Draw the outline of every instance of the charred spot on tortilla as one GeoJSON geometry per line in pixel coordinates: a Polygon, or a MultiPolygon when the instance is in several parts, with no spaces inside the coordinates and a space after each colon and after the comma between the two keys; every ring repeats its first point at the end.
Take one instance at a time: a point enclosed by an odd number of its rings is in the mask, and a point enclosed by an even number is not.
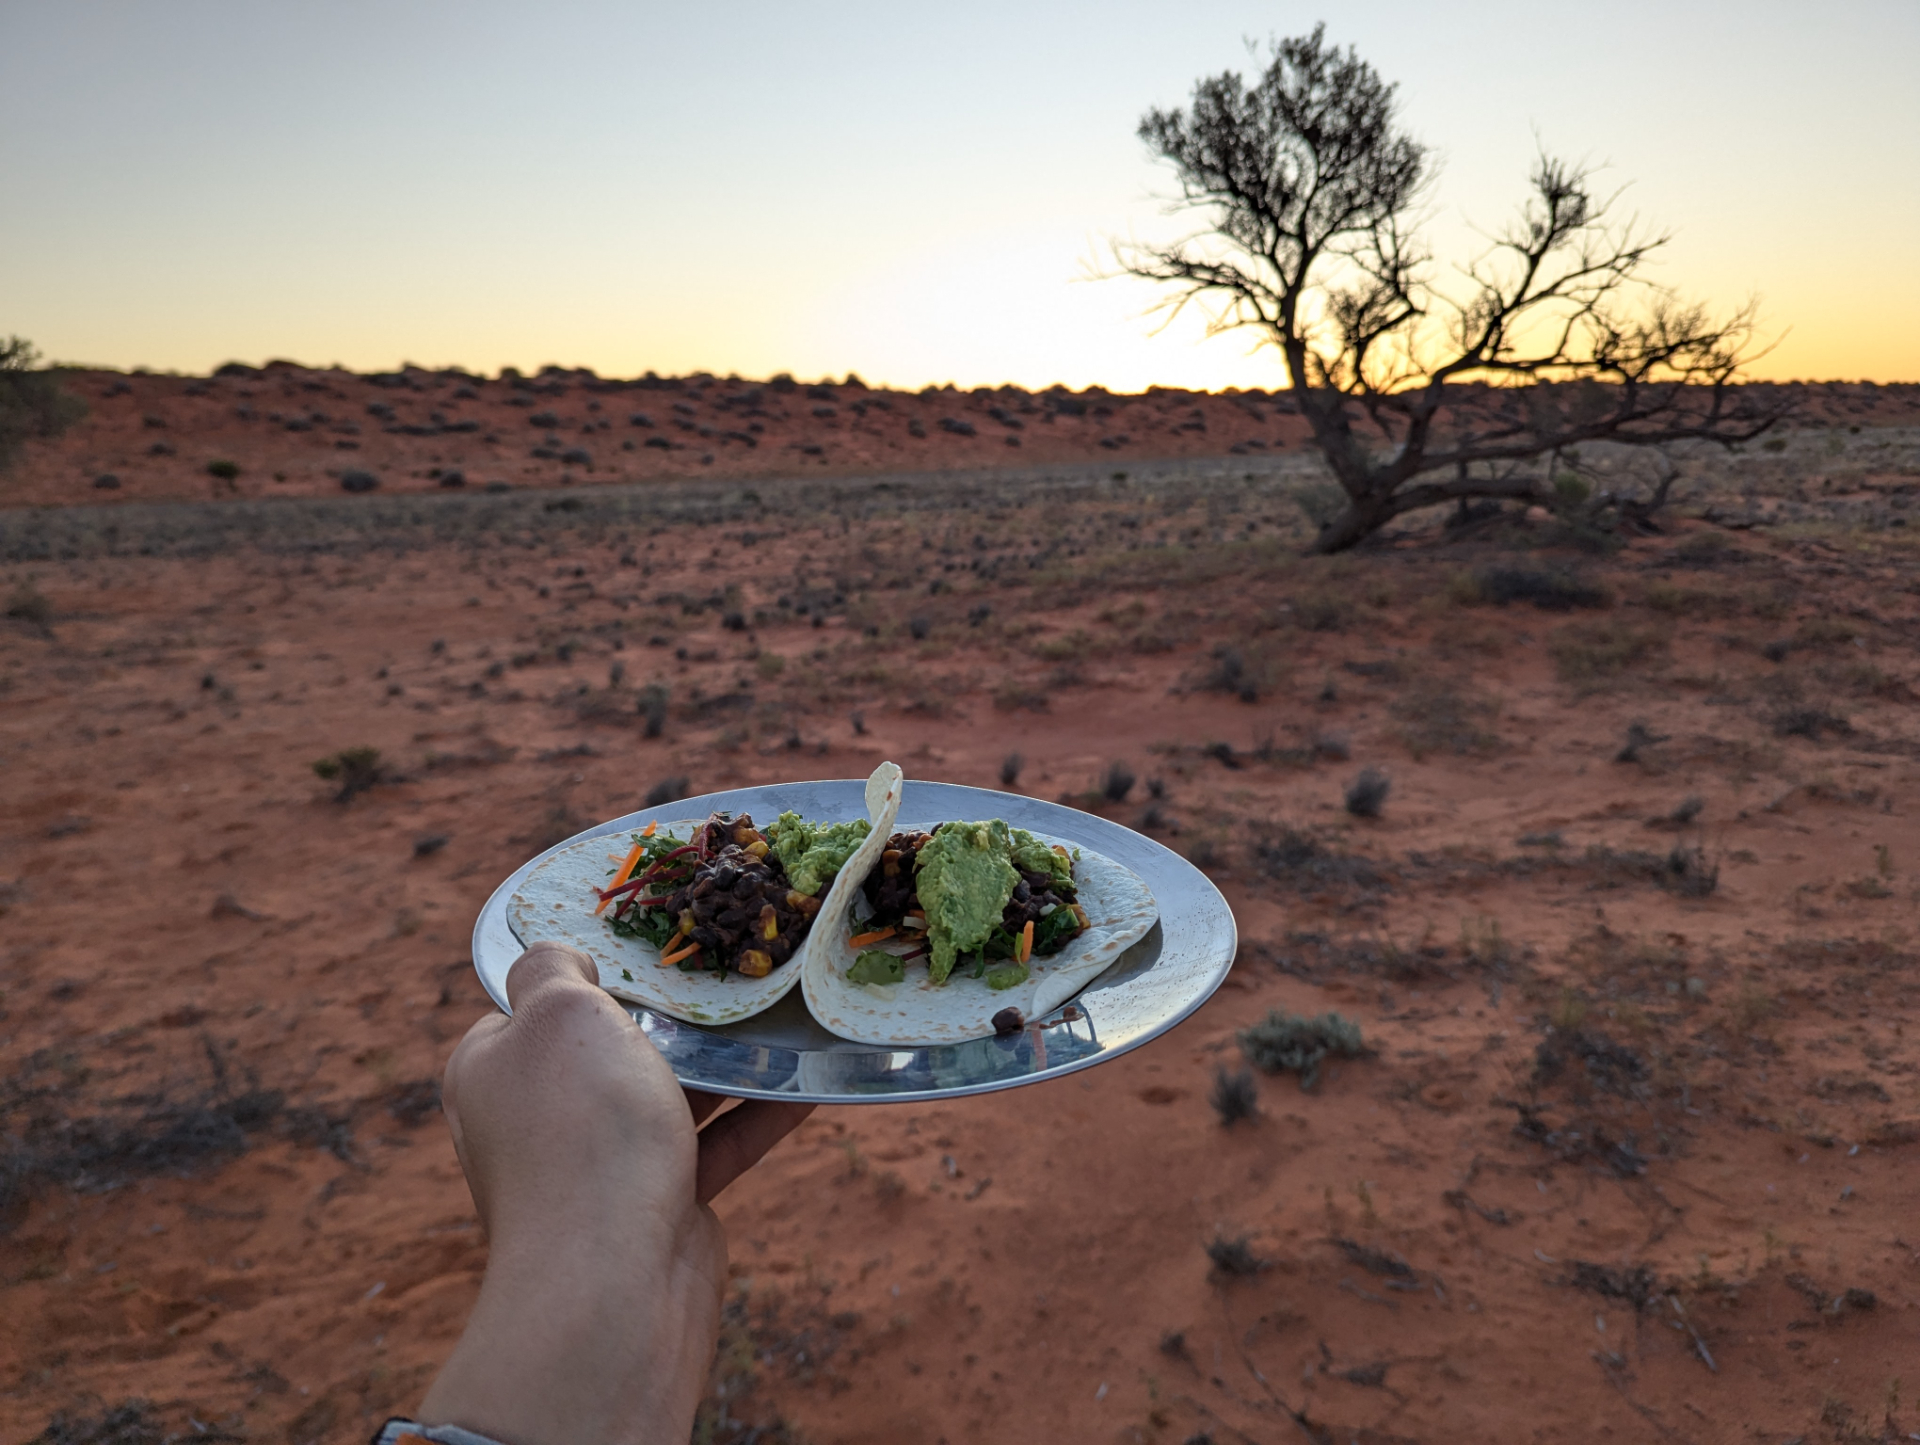
{"type": "Polygon", "coordinates": [[[999,1011],[992,1016],[991,1022],[996,1035],[1003,1037],[1019,1033],[1025,1026],[1025,1017],[1018,1008],[1010,1006],[999,1011]]]}

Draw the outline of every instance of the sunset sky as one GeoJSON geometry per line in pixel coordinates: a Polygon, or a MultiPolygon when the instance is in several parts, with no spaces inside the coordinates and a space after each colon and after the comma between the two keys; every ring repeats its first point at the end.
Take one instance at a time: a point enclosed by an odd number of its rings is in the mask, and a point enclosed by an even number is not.
{"type": "Polygon", "coordinates": [[[776,4],[442,3],[0,0],[0,324],[61,361],[202,371],[229,359],[533,368],[551,362],[625,376],[643,371],[862,376],[871,383],[1274,387],[1282,371],[1245,336],[1203,340],[1192,324],[1155,334],[1150,288],[1100,278],[1114,238],[1165,236],[1171,179],[1133,134],[1145,107],[1183,103],[1199,75],[1258,66],[1242,39],[1303,33],[1319,18],[1399,86],[1405,123],[1442,158],[1431,234],[1442,258],[1461,258],[1519,202],[1535,145],[1604,165],[1625,206],[1676,233],[1658,278],[1724,308],[1757,294],[1776,346],[1758,376],[1920,381],[1920,7],[1913,0],[1555,5],[1384,0],[1364,7],[1200,0],[1166,3],[776,4]]]}

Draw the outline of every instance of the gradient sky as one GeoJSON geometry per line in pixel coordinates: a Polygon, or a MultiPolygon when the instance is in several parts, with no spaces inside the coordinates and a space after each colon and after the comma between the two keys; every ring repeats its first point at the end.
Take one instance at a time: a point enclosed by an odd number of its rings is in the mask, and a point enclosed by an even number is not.
{"type": "Polygon", "coordinates": [[[1604,165],[1631,209],[1677,233],[1658,278],[1723,307],[1757,294],[1777,346],[1758,376],[1920,381],[1920,5],[1911,0],[1563,5],[1376,0],[1365,7],[1190,1],[730,4],[214,0],[0,0],[0,324],[61,361],[202,371],[230,358],[352,365],[588,365],[603,373],[860,374],[872,383],[1275,387],[1282,370],[1245,335],[1204,341],[1192,324],[1154,335],[1151,289],[1131,280],[1092,280],[1114,237],[1167,235],[1161,202],[1173,187],[1133,135],[1145,107],[1183,103],[1200,74],[1257,68],[1242,39],[1305,32],[1319,18],[1400,87],[1405,123],[1443,159],[1431,232],[1443,258],[1460,256],[1519,201],[1535,144],[1604,165]]]}

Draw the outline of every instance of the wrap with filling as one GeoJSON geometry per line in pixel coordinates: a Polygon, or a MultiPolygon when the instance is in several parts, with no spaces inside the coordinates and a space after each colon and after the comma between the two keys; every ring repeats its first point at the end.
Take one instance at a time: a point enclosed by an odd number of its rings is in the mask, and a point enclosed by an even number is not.
{"type": "MultiPolygon", "coordinates": [[[[934,979],[948,960],[928,957],[904,964],[900,983],[859,983],[861,952],[850,943],[858,926],[849,922],[856,889],[866,878],[849,867],[835,884],[847,889],[841,908],[830,920],[822,910],[804,961],[801,985],[808,1010],[821,1025],[842,1038],[879,1047],[953,1044],[1012,1031],[1066,1003],[1151,930],[1158,918],[1157,906],[1144,880],[1118,862],[1050,835],[1032,834],[1039,843],[1064,848],[1071,858],[1072,880],[1087,926],[1050,957],[1034,954],[1010,969],[982,970],[982,978],[961,967],[937,984],[934,979]]],[[[894,823],[892,817],[874,823],[874,837],[884,838],[894,823]]],[[[963,824],[965,828],[1006,830],[1003,824],[963,824]]]]}
{"type": "MultiPolygon", "coordinates": [[[[600,892],[626,852],[627,834],[612,834],[585,840],[554,853],[531,871],[508,905],[509,924],[523,945],[549,940],[579,948],[595,961],[602,986],[613,996],[688,1022],[716,1027],[749,1018],[779,1002],[800,980],[808,957],[819,938],[844,932],[844,916],[861,879],[870,871],[888,834],[878,818],[890,820],[899,807],[902,771],[893,763],[883,763],[866,782],[866,804],[874,829],[834,877],[807,936],[791,959],[760,979],[738,973],[690,972],[660,964],[661,949],[641,938],[618,936],[596,912],[600,892]]],[[[687,839],[706,819],[687,819],[658,823],[657,832],[687,839]]]]}

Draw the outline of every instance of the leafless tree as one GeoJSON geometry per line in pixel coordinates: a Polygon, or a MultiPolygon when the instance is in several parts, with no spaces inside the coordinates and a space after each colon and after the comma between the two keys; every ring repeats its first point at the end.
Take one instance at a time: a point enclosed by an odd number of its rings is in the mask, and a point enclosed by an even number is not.
{"type": "Polygon", "coordinates": [[[1786,413],[1779,395],[1740,384],[1756,335],[1752,305],[1721,318],[1650,283],[1644,269],[1669,236],[1612,217],[1614,198],[1597,196],[1589,169],[1542,154],[1518,220],[1444,282],[1419,234],[1420,209],[1434,170],[1427,150],[1396,125],[1395,90],[1352,51],[1326,45],[1321,26],[1307,36],[1273,42],[1268,65],[1250,86],[1235,72],[1198,81],[1189,110],[1149,110],[1138,135],[1178,173],[1178,209],[1205,216],[1205,228],[1172,245],[1120,247],[1124,271],[1173,286],[1167,312],[1200,302],[1213,333],[1251,326],[1282,353],[1292,395],[1346,497],[1342,510],[1323,524],[1313,550],[1341,552],[1408,511],[1475,498],[1518,499],[1643,523],[1674,477],[1665,456],[1653,498],[1591,496],[1578,449],[1592,442],[1659,448],[1694,439],[1732,444],[1759,436],[1786,413]]]}

